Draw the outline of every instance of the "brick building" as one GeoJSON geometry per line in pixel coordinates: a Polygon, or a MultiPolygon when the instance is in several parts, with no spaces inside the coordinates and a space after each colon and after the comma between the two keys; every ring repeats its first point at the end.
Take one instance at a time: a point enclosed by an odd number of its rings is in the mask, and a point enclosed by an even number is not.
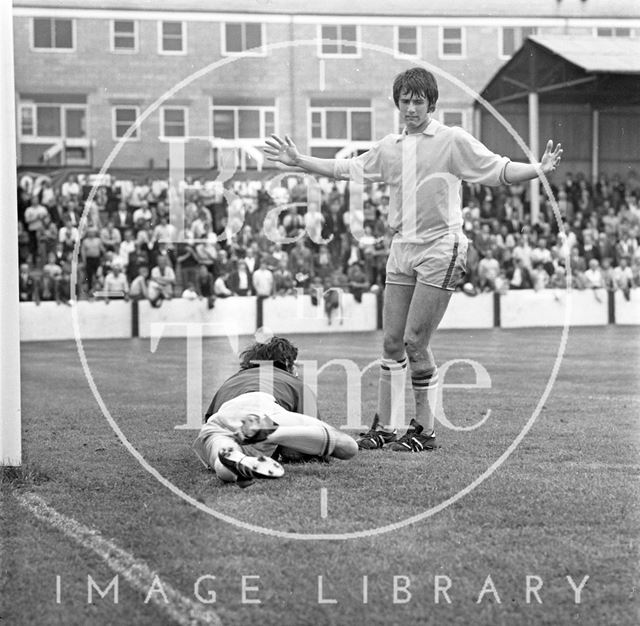
{"type": "Polygon", "coordinates": [[[399,128],[389,88],[395,74],[419,60],[433,66],[438,75],[440,98],[436,116],[446,124],[459,124],[474,133],[473,99],[530,34],[589,34],[597,47],[599,37],[640,37],[640,5],[632,0],[402,0],[394,3],[327,0],[314,6],[292,0],[168,0],[161,5],[144,0],[103,0],[100,4],[74,0],[14,0],[14,22],[18,163],[23,168],[38,165],[100,168],[108,160],[113,168],[166,169],[171,144],[183,143],[186,168],[219,168],[221,149],[230,148],[242,168],[262,168],[262,155],[256,148],[270,132],[291,134],[303,150],[319,156],[345,155],[367,148],[371,141],[399,128]]]}

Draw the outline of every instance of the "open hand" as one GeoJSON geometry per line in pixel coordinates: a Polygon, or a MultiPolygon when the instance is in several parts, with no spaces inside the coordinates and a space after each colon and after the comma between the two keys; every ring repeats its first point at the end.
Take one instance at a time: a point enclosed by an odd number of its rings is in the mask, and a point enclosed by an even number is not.
{"type": "Polygon", "coordinates": [[[286,134],[284,140],[273,133],[270,139],[265,140],[266,146],[263,151],[268,155],[267,160],[281,163],[288,166],[297,166],[300,155],[292,139],[286,134]]]}
{"type": "Polygon", "coordinates": [[[548,142],[540,163],[540,167],[545,174],[553,171],[556,169],[560,162],[563,151],[560,142],[554,148],[552,139],[548,141],[548,142]]]}

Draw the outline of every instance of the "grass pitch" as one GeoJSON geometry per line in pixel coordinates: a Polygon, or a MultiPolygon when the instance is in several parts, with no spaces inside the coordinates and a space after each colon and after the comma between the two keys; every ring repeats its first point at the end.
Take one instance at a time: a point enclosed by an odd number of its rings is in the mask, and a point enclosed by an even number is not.
{"type": "MultiPolygon", "coordinates": [[[[22,344],[23,469],[2,477],[2,623],[85,625],[169,624],[181,621],[167,611],[164,601],[144,603],[148,593],[133,588],[120,575],[118,603],[111,592],[88,603],[88,576],[104,589],[115,575],[103,559],[31,514],[17,499],[23,494],[36,494],[61,514],[92,530],[146,564],[161,581],[198,605],[215,612],[223,625],[505,624],[635,624],[639,623],[638,580],[639,494],[640,332],[633,328],[608,327],[595,329],[572,329],[555,385],[530,430],[508,458],[465,496],[423,520],[407,522],[465,491],[503,455],[534,414],[555,364],[562,330],[439,331],[433,347],[440,363],[463,358],[480,364],[490,376],[490,388],[445,388],[445,413],[455,426],[470,428],[491,411],[485,423],[474,430],[437,429],[442,448],[434,452],[404,455],[383,450],[362,453],[350,461],[286,466],[284,479],[258,482],[245,491],[219,482],[201,466],[189,448],[197,432],[173,428],[185,422],[187,353],[185,340],[163,339],[154,354],[146,340],[84,342],[88,364],[104,403],[133,447],[163,476],[194,499],[219,513],[266,530],[254,533],[200,511],[163,486],[137,462],[112,431],[90,390],[73,342],[22,344]],[[307,538],[309,534],[359,537],[327,540],[307,538]],[[577,603],[575,589],[588,576],[577,603]],[[213,599],[216,603],[202,604],[196,594],[213,599]],[[293,535],[282,538],[269,533],[269,529],[293,535]]],[[[380,333],[296,336],[301,359],[317,359],[319,366],[334,358],[352,359],[361,369],[379,356],[380,333]]],[[[339,427],[348,422],[345,372],[335,365],[319,376],[319,397],[323,418],[339,427]]],[[[203,343],[203,408],[218,385],[237,368],[227,340],[209,339],[203,343]]],[[[377,371],[374,367],[362,378],[362,417],[368,423],[375,407],[377,371]]],[[[446,384],[477,382],[469,364],[457,363],[448,369],[446,384]]]]}

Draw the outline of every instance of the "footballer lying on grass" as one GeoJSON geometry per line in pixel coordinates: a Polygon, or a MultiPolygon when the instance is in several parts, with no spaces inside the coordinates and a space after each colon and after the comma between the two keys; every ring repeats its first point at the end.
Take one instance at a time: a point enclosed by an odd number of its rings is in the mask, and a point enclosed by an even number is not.
{"type": "Polygon", "coordinates": [[[284,337],[272,337],[268,342],[257,342],[246,349],[241,355],[240,370],[223,383],[216,393],[205,415],[206,420],[194,444],[195,454],[225,482],[237,482],[242,488],[251,485],[254,478],[278,478],[284,474],[284,469],[276,459],[307,458],[311,457],[349,459],[357,453],[358,447],[354,439],[317,418],[303,412],[317,414],[316,395],[295,375],[298,349],[284,337]]]}

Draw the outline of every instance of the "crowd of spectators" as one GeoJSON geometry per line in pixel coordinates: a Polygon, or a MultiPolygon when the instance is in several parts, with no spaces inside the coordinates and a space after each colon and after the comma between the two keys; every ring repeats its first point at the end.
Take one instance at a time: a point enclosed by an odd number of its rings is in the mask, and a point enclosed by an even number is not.
{"type": "MultiPolygon", "coordinates": [[[[175,190],[166,180],[150,179],[133,181],[70,175],[60,186],[45,177],[22,176],[18,191],[20,300],[70,302],[74,250],[78,243],[76,296],[88,299],[148,299],[154,307],[173,297],[204,300],[213,309],[217,298],[251,295],[266,297],[306,292],[317,302],[322,296],[328,316],[338,305],[337,292],[350,291],[359,302],[364,292],[382,290],[391,235],[387,225],[388,191],[384,184],[367,185],[363,193],[362,213],[349,212],[349,185],[324,179],[319,181],[320,193],[308,194],[306,179],[290,173],[276,181],[254,180],[234,181],[225,188],[218,182],[186,177],[175,190]]],[[[562,219],[559,229],[550,200],[542,200],[538,221],[531,223],[527,184],[496,188],[465,184],[463,188],[464,231],[469,239],[468,273],[458,287],[469,295],[491,290],[565,288],[570,277],[573,289],[592,288],[599,299],[603,291],[620,289],[628,296],[632,287],[640,285],[640,181],[634,177],[602,176],[592,185],[583,175],[568,174],[552,187],[562,219]]]]}

